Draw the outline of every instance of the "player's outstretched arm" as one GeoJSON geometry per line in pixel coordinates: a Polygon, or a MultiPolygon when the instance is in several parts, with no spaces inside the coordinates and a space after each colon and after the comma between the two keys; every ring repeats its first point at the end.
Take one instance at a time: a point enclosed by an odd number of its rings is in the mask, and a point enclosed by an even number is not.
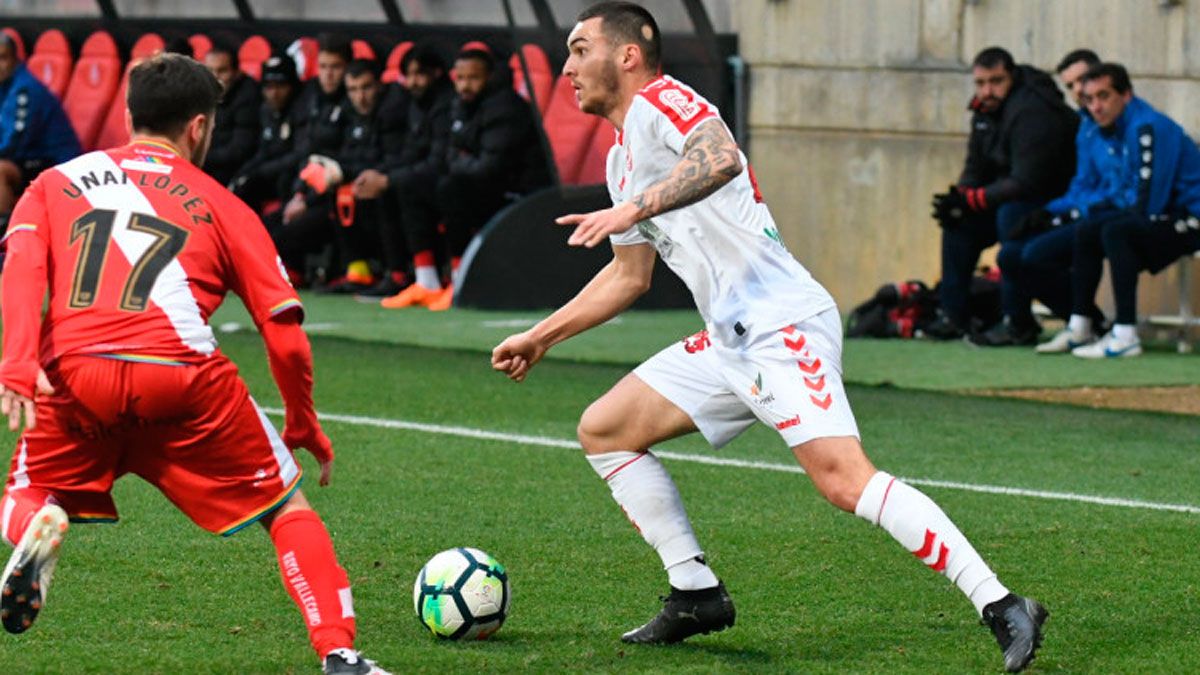
{"type": "Polygon", "coordinates": [[[577,226],[567,243],[574,246],[594,247],[611,234],[623,232],[638,222],[697,202],[712,194],[739,175],[744,169],[736,143],[720,119],[713,119],[701,123],[686,140],[682,149],[681,158],[666,178],[652,185],[629,201],[610,208],[586,214],[573,214],[556,219],[559,224],[577,226]]]}
{"type": "Polygon", "coordinates": [[[538,362],[550,347],[592,327],[610,319],[625,309],[649,288],[656,254],[650,244],[614,245],[614,258],[571,300],[545,319],[527,331],[508,337],[492,351],[492,367],[517,382],[523,381],[530,368],[538,362]]]}
{"type": "Polygon", "coordinates": [[[311,349],[306,335],[300,325],[300,318],[297,312],[286,312],[263,323],[260,327],[272,373],[285,404],[285,422],[283,440],[289,449],[305,448],[319,461],[321,473],[319,484],[324,487],[330,482],[334,454],[331,442],[322,430],[316,415],[312,396],[313,376],[311,349]]]}

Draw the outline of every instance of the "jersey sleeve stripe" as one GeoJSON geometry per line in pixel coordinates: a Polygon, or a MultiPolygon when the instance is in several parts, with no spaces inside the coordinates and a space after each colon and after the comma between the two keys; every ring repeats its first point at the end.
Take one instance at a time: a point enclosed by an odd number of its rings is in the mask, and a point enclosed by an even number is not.
{"type": "Polygon", "coordinates": [[[302,304],[300,300],[293,298],[284,301],[272,307],[268,311],[268,315],[272,317],[276,316],[286,311],[294,308],[298,308],[302,309],[302,304]]]}
{"type": "Polygon", "coordinates": [[[39,227],[35,224],[19,224],[8,228],[7,233],[0,239],[1,244],[14,234],[23,231],[36,232],[39,227]]]}

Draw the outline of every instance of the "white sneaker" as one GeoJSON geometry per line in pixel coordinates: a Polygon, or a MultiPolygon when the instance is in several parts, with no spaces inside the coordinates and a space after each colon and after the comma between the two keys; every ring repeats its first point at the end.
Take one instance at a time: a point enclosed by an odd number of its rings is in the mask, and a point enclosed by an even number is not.
{"type": "Polygon", "coordinates": [[[9,633],[22,633],[30,627],[44,604],[63,538],[69,526],[68,516],[61,507],[51,504],[43,507],[37,511],[11,556],[0,580],[0,621],[9,633]]]}
{"type": "Polygon", "coordinates": [[[1045,354],[1064,353],[1071,352],[1075,349],[1093,343],[1098,337],[1090,333],[1080,336],[1068,328],[1064,328],[1050,340],[1035,346],[1035,353],[1045,354]]]}
{"type": "Polygon", "coordinates": [[[1129,341],[1124,341],[1117,338],[1113,332],[1109,332],[1105,336],[1090,344],[1074,348],[1071,353],[1076,357],[1095,359],[1133,357],[1142,354],[1141,342],[1135,337],[1129,341]]]}

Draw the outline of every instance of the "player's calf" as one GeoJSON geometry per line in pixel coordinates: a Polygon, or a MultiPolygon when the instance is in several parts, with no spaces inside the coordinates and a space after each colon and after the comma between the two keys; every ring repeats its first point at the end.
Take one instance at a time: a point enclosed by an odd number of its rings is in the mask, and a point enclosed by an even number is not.
{"type": "Polygon", "coordinates": [[[720,631],[734,625],[736,614],[732,599],[721,582],[716,587],[691,591],[685,591],[673,588],[668,596],[662,598],[664,605],[662,610],[646,624],[623,635],[621,640],[628,643],[659,644],[676,643],[694,635],[720,631]]]}
{"type": "Polygon", "coordinates": [[[0,622],[9,633],[22,633],[30,627],[44,604],[63,538],[69,526],[68,516],[61,507],[51,504],[42,507],[34,515],[12,554],[0,580],[0,622]]]}

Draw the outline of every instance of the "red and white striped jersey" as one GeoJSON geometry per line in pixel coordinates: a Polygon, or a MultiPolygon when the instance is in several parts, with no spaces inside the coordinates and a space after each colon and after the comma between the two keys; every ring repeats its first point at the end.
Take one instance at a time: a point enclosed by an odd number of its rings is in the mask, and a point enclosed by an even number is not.
{"type": "MultiPolygon", "coordinates": [[[[41,326],[39,361],[43,366],[67,354],[102,354],[134,360],[196,363],[216,351],[217,344],[208,320],[230,290],[240,296],[257,325],[279,313],[300,308],[298,296],[287,281],[271,239],[255,213],[235,196],[169,147],[150,141],[139,141],[121,148],[87,154],[43,172],[28,188],[12,214],[6,238],[39,237],[44,245],[28,248],[44,254],[50,302],[41,326]]],[[[6,274],[3,283],[39,285],[6,274]]],[[[22,327],[5,325],[7,352],[9,333],[22,327]]],[[[5,360],[21,356],[5,353],[5,360]]]]}
{"type": "MultiPolygon", "coordinates": [[[[784,247],[773,219],[760,194],[746,157],[738,152],[746,171],[706,198],[688,206],[661,214],[609,238],[614,245],[652,243],[661,258],[688,286],[713,338],[721,345],[733,348],[750,343],[755,337],[794,324],[835,306],[832,297],[784,247]]],[[[623,127],[607,159],[607,184],[614,204],[629,201],[648,188],[668,177],[680,160],[686,140],[705,121],[721,118],[716,108],[688,86],[668,76],[660,76],[638,91],[626,114],[623,127]]]]}

